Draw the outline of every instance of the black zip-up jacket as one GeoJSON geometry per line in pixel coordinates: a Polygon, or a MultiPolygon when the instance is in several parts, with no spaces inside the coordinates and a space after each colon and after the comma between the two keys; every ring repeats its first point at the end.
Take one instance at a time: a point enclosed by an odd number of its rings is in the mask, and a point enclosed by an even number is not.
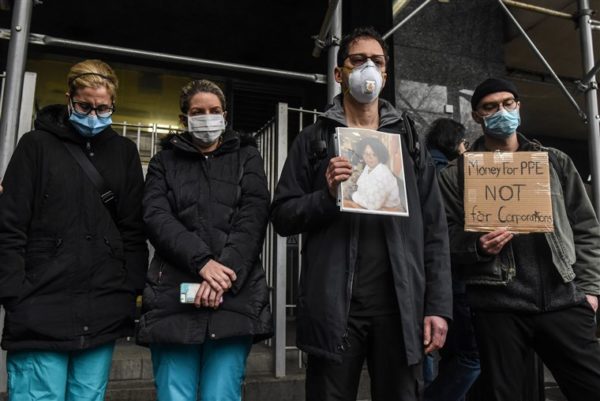
{"type": "Polygon", "coordinates": [[[142,290],[148,257],[143,227],[141,203],[143,188],[143,174],[135,143],[120,136],[109,127],[91,139],[84,138],[69,124],[65,105],[54,105],[41,110],[35,123],[36,129],[22,137],[11,159],[3,181],[4,194],[0,196],[0,296],[7,310],[2,345],[7,350],[35,349],[68,351],[90,348],[133,333],[136,292],[142,290]],[[116,222],[101,200],[100,194],[64,145],[65,140],[80,145],[117,197],[116,222]]]}
{"type": "MultiPolygon", "coordinates": [[[[341,362],[341,354],[347,349],[345,337],[357,256],[360,215],[355,213],[341,213],[328,191],[325,176],[325,171],[330,158],[334,156],[333,135],[336,127],[346,126],[341,96],[334,98],[334,105],[314,124],[304,129],[294,141],[277,187],[271,211],[271,218],[277,232],[282,235],[304,234],[302,270],[298,300],[297,342],[299,347],[306,352],[341,362]],[[328,154],[321,159],[312,158],[311,141],[322,138],[328,142],[328,154]]],[[[450,319],[452,314],[451,285],[446,217],[436,179],[436,170],[424,146],[421,149],[419,172],[420,178],[416,178],[414,163],[407,149],[407,141],[400,113],[388,102],[379,100],[380,131],[402,134],[402,152],[410,217],[390,216],[384,220],[384,230],[402,324],[407,360],[410,365],[418,363],[423,357],[423,320],[425,315],[441,316],[450,319]]]]}
{"type": "Polygon", "coordinates": [[[211,339],[250,335],[257,341],[270,337],[272,333],[272,319],[268,300],[269,296],[263,268],[259,259],[268,219],[269,194],[262,160],[255,146],[250,146],[248,141],[241,143],[239,135],[233,131],[226,131],[220,147],[206,157],[194,147],[189,133],[169,138],[165,147],[149,163],[144,196],[144,218],[150,239],[156,251],[148,273],[143,299],[143,315],[139,324],[138,339],[139,344],[199,344],[205,341],[207,332],[211,339]],[[223,302],[216,310],[180,303],[180,284],[184,282],[199,283],[203,281],[198,272],[211,258],[236,271],[237,279],[230,290],[223,295],[223,302]]]}

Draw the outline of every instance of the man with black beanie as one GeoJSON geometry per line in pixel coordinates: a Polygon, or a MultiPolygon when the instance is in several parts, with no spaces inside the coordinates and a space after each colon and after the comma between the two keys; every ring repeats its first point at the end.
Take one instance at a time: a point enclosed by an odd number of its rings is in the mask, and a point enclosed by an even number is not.
{"type": "Polygon", "coordinates": [[[446,203],[452,259],[467,283],[467,296],[473,312],[473,321],[480,353],[485,401],[512,401],[519,400],[525,374],[525,357],[532,348],[550,369],[562,391],[570,401],[591,401],[600,398],[600,346],[595,336],[596,324],[595,318],[600,292],[600,227],[582,181],[569,157],[557,149],[543,147],[517,132],[520,122],[520,98],[516,86],[508,80],[491,78],[481,83],[472,96],[472,117],[483,128],[483,134],[471,147],[471,151],[501,151],[506,152],[529,151],[548,152],[554,232],[515,235],[504,228],[487,233],[464,231],[465,216],[463,202],[464,185],[459,167],[464,162],[462,157],[441,172],[440,185],[446,203]]]}

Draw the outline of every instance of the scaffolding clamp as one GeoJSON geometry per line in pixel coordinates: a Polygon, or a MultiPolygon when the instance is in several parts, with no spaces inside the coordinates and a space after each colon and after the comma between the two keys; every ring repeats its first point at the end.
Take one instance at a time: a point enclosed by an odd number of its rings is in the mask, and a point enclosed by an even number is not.
{"type": "Polygon", "coordinates": [[[313,52],[313,57],[318,57],[323,49],[325,48],[327,44],[327,40],[321,40],[318,35],[317,35],[310,37],[315,40],[314,41],[314,45],[315,45],[313,52]],[[316,52],[317,56],[314,56],[316,52]]]}
{"type": "Polygon", "coordinates": [[[332,46],[339,46],[341,39],[335,35],[331,35],[326,38],[327,39],[322,40],[316,35],[311,37],[315,42],[315,46],[319,48],[320,51],[325,50],[332,46]]]}
{"type": "Polygon", "coordinates": [[[598,83],[595,81],[593,81],[586,83],[580,80],[576,80],[575,83],[577,88],[579,92],[585,93],[590,90],[594,89],[598,89],[598,83]]]}
{"type": "Polygon", "coordinates": [[[576,20],[577,19],[580,17],[585,16],[591,16],[595,14],[595,10],[591,9],[581,9],[577,11],[573,14],[573,16],[576,20]]]}

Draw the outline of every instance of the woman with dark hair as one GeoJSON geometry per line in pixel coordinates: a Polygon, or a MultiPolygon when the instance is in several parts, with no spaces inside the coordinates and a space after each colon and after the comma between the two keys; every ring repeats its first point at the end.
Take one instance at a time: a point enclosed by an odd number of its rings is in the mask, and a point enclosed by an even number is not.
{"type": "Polygon", "coordinates": [[[364,168],[357,181],[357,189],[352,195],[352,201],[365,209],[374,210],[378,210],[384,208],[387,210],[397,210],[406,211],[400,199],[400,195],[398,181],[386,164],[389,158],[388,150],[382,142],[376,138],[367,137],[362,139],[357,145],[357,153],[361,156],[364,163],[364,168]]]}
{"type": "Polygon", "coordinates": [[[359,142],[356,147],[356,150],[359,155],[363,156],[363,160],[365,160],[364,155],[368,145],[374,153],[380,163],[387,163],[389,157],[388,150],[382,142],[376,138],[366,137],[359,142]]]}
{"type": "Polygon", "coordinates": [[[447,166],[448,162],[454,160],[468,148],[468,143],[465,139],[466,129],[464,125],[454,120],[446,118],[440,118],[433,122],[427,135],[426,142],[427,147],[433,159],[438,171],[447,166]]]}
{"type": "Polygon", "coordinates": [[[180,401],[208,400],[241,401],[241,386],[245,373],[245,365],[252,343],[266,339],[272,335],[271,315],[265,275],[259,258],[267,224],[270,197],[262,161],[253,138],[241,136],[225,125],[226,107],[225,98],[220,88],[210,80],[191,81],[182,89],[180,97],[181,121],[188,130],[184,134],[171,136],[164,142],[163,149],[149,163],[143,202],[144,218],[150,240],[156,251],[148,272],[143,299],[143,315],[139,323],[138,343],[150,345],[158,401],[180,401]],[[199,285],[193,304],[181,303],[180,288],[185,283],[195,283],[199,285]]]}

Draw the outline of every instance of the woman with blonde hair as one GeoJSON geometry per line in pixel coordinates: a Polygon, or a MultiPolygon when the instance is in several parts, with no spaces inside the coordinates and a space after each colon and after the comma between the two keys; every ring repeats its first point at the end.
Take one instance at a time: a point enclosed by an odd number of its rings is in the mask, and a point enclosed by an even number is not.
{"type": "Polygon", "coordinates": [[[48,106],[38,113],[34,130],[22,137],[12,157],[3,180],[4,191],[0,199],[0,300],[6,311],[2,347],[7,350],[8,391],[9,401],[45,400],[50,401],[103,401],[110,370],[114,344],[117,338],[132,334],[136,294],[142,290],[148,257],[141,213],[143,178],[139,156],[135,144],[112,130],[111,121],[118,85],[117,77],[111,67],[99,60],[86,60],[73,66],[68,73],[66,104],[48,106]]]}

